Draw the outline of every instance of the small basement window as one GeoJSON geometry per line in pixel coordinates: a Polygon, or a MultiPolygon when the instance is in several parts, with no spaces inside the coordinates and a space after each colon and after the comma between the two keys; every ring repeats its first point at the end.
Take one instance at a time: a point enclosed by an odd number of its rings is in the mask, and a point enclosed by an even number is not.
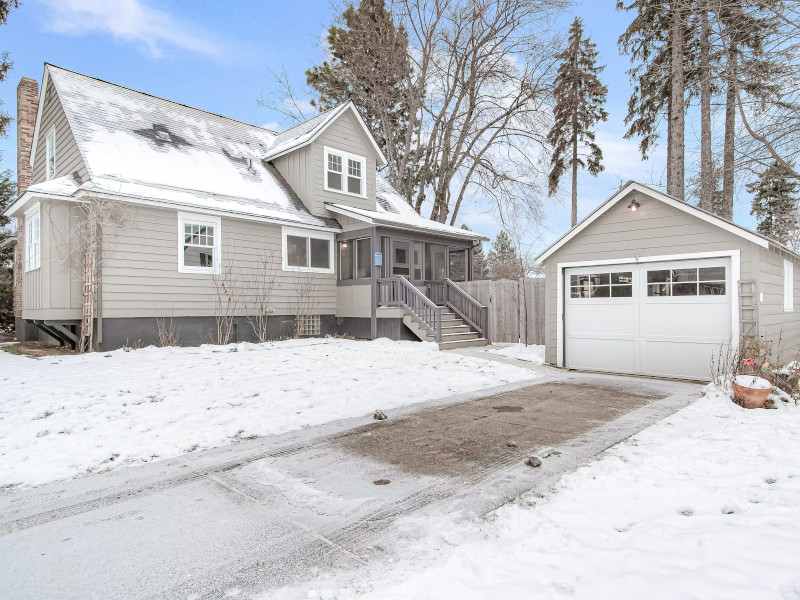
{"type": "Polygon", "coordinates": [[[366,165],[366,158],[331,148],[324,147],[326,171],[324,182],[325,190],[334,191],[350,195],[365,197],[364,173],[366,165]]]}
{"type": "Polygon", "coordinates": [[[570,282],[570,298],[607,298],[611,297],[624,298],[632,298],[632,272],[614,272],[612,273],[603,273],[571,275],[570,282]]]}
{"type": "Polygon", "coordinates": [[[334,234],[330,233],[288,228],[283,228],[283,269],[287,271],[295,271],[325,273],[334,273],[333,262],[334,234]]]}
{"type": "Polygon", "coordinates": [[[321,336],[321,319],[320,315],[296,315],[296,333],[298,337],[321,336]]]}
{"type": "Polygon", "coordinates": [[[221,232],[221,223],[219,218],[206,215],[197,215],[185,213],[179,213],[179,257],[178,272],[185,273],[214,274],[219,272],[221,232]]]}

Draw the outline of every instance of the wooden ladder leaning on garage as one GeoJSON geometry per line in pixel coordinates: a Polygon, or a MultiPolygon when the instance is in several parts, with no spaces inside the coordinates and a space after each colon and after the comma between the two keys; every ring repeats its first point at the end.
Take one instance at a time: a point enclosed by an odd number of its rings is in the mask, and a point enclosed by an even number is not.
{"type": "Polygon", "coordinates": [[[758,313],[756,283],[754,280],[744,280],[739,282],[739,328],[741,341],[743,346],[749,338],[758,338],[758,313]]]}

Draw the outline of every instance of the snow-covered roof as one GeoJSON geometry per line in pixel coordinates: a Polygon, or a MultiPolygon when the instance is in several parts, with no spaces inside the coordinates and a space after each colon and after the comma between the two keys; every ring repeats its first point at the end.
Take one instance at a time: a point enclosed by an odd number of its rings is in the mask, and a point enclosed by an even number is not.
{"type": "MultiPolygon", "coordinates": [[[[138,198],[280,220],[300,225],[339,228],[335,220],[311,215],[278,171],[264,159],[278,136],[270,130],[120,86],[47,64],[45,78],[52,80],[89,175],[89,182],[77,186],[84,190],[122,194],[138,198]]],[[[46,193],[39,185],[29,188],[31,192],[46,193]]]]}
{"type": "Polygon", "coordinates": [[[341,115],[349,110],[363,129],[379,160],[378,166],[386,165],[386,160],[380,148],[375,141],[352,102],[347,102],[315,116],[276,135],[264,160],[272,160],[282,155],[300,148],[311,143],[318,137],[341,115]]]}
{"type": "Polygon", "coordinates": [[[326,207],[334,213],[341,214],[367,223],[440,234],[472,240],[488,240],[489,238],[472,231],[451,226],[421,217],[398,193],[391,185],[378,175],[376,185],[377,211],[372,211],[334,203],[326,203],[326,207]]]}

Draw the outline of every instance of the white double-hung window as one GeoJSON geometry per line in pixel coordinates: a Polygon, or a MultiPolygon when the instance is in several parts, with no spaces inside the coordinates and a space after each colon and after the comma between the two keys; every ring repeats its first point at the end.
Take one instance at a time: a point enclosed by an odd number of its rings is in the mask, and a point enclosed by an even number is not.
{"type": "Polygon", "coordinates": [[[40,268],[41,243],[40,236],[40,212],[37,206],[34,212],[25,215],[25,271],[30,271],[40,268]]]}
{"type": "Polygon", "coordinates": [[[334,234],[320,231],[307,230],[284,227],[282,232],[283,242],[283,271],[294,271],[333,274],[334,270],[334,234]]]}
{"type": "Polygon", "coordinates": [[[366,161],[364,157],[331,148],[325,146],[325,190],[363,197],[366,196],[365,173],[366,167],[366,161]]]}
{"type": "Polygon", "coordinates": [[[784,312],[793,312],[794,296],[793,269],[793,265],[792,261],[784,260],[784,312]]]}
{"type": "Polygon", "coordinates": [[[45,141],[46,159],[45,169],[46,171],[45,175],[47,180],[51,180],[55,177],[56,167],[56,144],[55,127],[53,127],[48,134],[45,141]]]}
{"type": "Polygon", "coordinates": [[[182,273],[203,273],[210,274],[219,273],[221,254],[221,223],[219,218],[206,215],[179,213],[178,248],[178,271],[182,273]]]}

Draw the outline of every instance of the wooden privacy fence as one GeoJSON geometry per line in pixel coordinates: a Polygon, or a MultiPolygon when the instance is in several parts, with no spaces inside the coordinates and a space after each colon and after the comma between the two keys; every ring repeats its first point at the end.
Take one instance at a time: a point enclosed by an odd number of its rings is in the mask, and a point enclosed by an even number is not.
{"type": "Polygon", "coordinates": [[[494,342],[517,342],[540,345],[544,344],[545,336],[545,278],[521,278],[517,280],[490,280],[459,282],[458,285],[479,302],[488,307],[489,321],[489,341],[494,342]]]}

